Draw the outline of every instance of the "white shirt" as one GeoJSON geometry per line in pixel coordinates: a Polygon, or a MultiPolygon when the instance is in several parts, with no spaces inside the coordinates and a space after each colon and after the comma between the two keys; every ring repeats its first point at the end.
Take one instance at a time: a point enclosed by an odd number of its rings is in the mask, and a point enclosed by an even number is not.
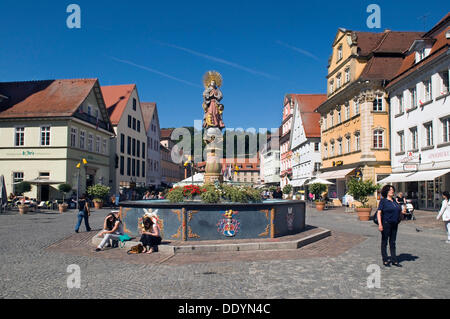
{"type": "Polygon", "coordinates": [[[438,219],[442,216],[443,221],[450,221],[450,204],[447,200],[443,200],[441,209],[436,219],[438,219]]]}

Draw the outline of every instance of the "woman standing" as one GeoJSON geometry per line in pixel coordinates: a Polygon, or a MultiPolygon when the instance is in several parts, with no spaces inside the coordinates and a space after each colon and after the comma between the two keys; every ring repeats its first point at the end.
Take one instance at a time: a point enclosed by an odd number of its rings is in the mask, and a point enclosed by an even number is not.
{"type": "Polygon", "coordinates": [[[397,259],[396,252],[396,238],[398,229],[398,225],[401,219],[401,217],[405,212],[394,198],[395,188],[390,185],[385,185],[381,191],[382,198],[380,201],[377,214],[379,229],[382,235],[381,246],[381,253],[384,266],[388,266],[390,265],[387,254],[387,243],[389,243],[392,265],[399,267],[401,267],[397,259]]]}
{"type": "Polygon", "coordinates": [[[78,208],[79,212],[77,218],[78,216],[78,220],[75,228],[75,232],[78,233],[83,219],[84,219],[85,223],[86,230],[87,232],[91,231],[91,229],[89,225],[89,221],[90,211],[88,203],[86,199],[86,195],[84,194],[79,198],[78,203],[78,208]]]}
{"type": "Polygon", "coordinates": [[[450,243],[450,205],[449,198],[450,200],[450,195],[448,191],[443,191],[443,196],[444,200],[443,200],[441,209],[437,217],[437,221],[438,220],[442,217],[442,218],[445,223],[445,225],[448,236],[446,243],[450,243]]]}
{"type": "Polygon", "coordinates": [[[149,217],[145,217],[143,221],[144,227],[144,228],[141,233],[142,235],[140,241],[144,247],[144,253],[150,254],[154,252],[157,247],[161,242],[162,239],[160,234],[160,230],[158,224],[152,220],[153,219],[149,217]],[[151,248],[147,249],[148,245],[151,248]]]}

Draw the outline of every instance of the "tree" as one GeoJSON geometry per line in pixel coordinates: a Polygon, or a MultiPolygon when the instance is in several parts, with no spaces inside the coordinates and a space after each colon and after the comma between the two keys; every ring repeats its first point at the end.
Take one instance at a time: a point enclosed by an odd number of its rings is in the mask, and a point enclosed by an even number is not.
{"type": "Polygon", "coordinates": [[[25,193],[30,192],[32,188],[32,187],[31,183],[24,181],[17,185],[15,190],[17,194],[22,195],[25,193]]]}
{"type": "Polygon", "coordinates": [[[292,185],[288,184],[284,186],[282,192],[284,193],[282,194],[289,195],[291,193],[292,189],[292,185]]]}
{"type": "Polygon", "coordinates": [[[68,184],[61,184],[58,186],[58,190],[62,192],[63,194],[63,203],[65,199],[65,194],[71,191],[72,190],[72,186],[68,184]]]}
{"type": "Polygon", "coordinates": [[[315,184],[311,184],[309,187],[310,192],[315,195],[315,199],[321,199],[321,194],[327,190],[327,186],[325,184],[317,183],[313,183],[315,184]]]}
{"type": "Polygon", "coordinates": [[[374,184],[372,180],[368,180],[364,181],[361,180],[356,178],[352,178],[348,183],[348,193],[356,200],[360,202],[361,202],[363,208],[368,208],[367,201],[368,203],[368,196],[372,195],[375,191],[379,189],[379,185],[374,184]]]}

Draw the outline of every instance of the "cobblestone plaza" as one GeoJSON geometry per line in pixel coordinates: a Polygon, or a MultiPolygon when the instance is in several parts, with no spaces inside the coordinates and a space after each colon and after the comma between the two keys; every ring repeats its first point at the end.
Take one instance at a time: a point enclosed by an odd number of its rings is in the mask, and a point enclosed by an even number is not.
{"type": "Polygon", "coordinates": [[[402,267],[383,268],[380,254],[380,234],[373,222],[360,222],[354,213],[348,213],[342,208],[319,212],[308,206],[307,213],[307,224],[332,230],[331,236],[296,250],[205,253],[127,255],[123,249],[111,249],[96,254],[90,241],[99,229],[108,210],[98,210],[93,213],[90,221],[93,232],[73,234],[76,217],[74,212],[61,214],[54,212],[31,213],[23,216],[14,213],[0,214],[0,250],[0,298],[101,298],[182,298],[193,299],[214,298],[241,299],[353,298],[450,298],[448,268],[450,257],[450,245],[445,243],[446,235],[443,224],[435,220],[435,213],[417,211],[417,221],[405,221],[400,225],[397,243],[397,251],[402,267]],[[69,264],[80,266],[81,284],[80,288],[69,289],[67,285],[69,264]],[[380,288],[368,288],[368,267],[373,264],[381,265],[380,288]]]}

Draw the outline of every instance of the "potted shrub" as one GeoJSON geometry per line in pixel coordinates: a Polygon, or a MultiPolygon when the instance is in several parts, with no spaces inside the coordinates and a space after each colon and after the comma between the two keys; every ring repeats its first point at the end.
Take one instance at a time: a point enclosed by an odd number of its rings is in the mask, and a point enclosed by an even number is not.
{"type": "Polygon", "coordinates": [[[325,184],[317,183],[313,183],[315,184],[311,184],[309,187],[310,192],[315,195],[315,201],[316,209],[319,211],[323,211],[324,209],[325,203],[321,198],[321,194],[325,192],[327,190],[327,186],[325,184]]]}
{"type": "Polygon", "coordinates": [[[63,193],[63,203],[58,205],[60,214],[61,213],[66,212],[68,207],[68,204],[65,203],[65,194],[71,191],[72,190],[72,186],[68,184],[61,184],[58,186],[58,190],[63,193]]]}
{"type": "Polygon", "coordinates": [[[90,186],[87,191],[88,194],[93,197],[93,199],[94,205],[96,209],[101,209],[103,206],[103,201],[109,193],[110,191],[110,187],[99,184],[91,186],[90,186]]]}
{"type": "MultiPolygon", "coordinates": [[[[28,182],[20,182],[16,187],[16,193],[20,195],[24,195],[23,194],[31,191],[32,187],[30,183],[28,182]]],[[[19,213],[22,215],[27,213],[29,208],[29,206],[23,203],[20,203],[19,205],[18,203],[19,213]]]]}
{"type": "Polygon", "coordinates": [[[292,189],[292,185],[288,184],[283,187],[282,191],[285,196],[285,198],[289,198],[291,195],[292,189]]]}
{"type": "Polygon", "coordinates": [[[374,184],[372,180],[368,180],[364,181],[356,178],[352,178],[348,183],[348,192],[355,200],[360,202],[362,205],[355,208],[358,215],[359,221],[367,221],[370,219],[370,215],[372,208],[367,204],[369,200],[369,196],[374,194],[374,193],[379,187],[378,185],[374,184]]]}

